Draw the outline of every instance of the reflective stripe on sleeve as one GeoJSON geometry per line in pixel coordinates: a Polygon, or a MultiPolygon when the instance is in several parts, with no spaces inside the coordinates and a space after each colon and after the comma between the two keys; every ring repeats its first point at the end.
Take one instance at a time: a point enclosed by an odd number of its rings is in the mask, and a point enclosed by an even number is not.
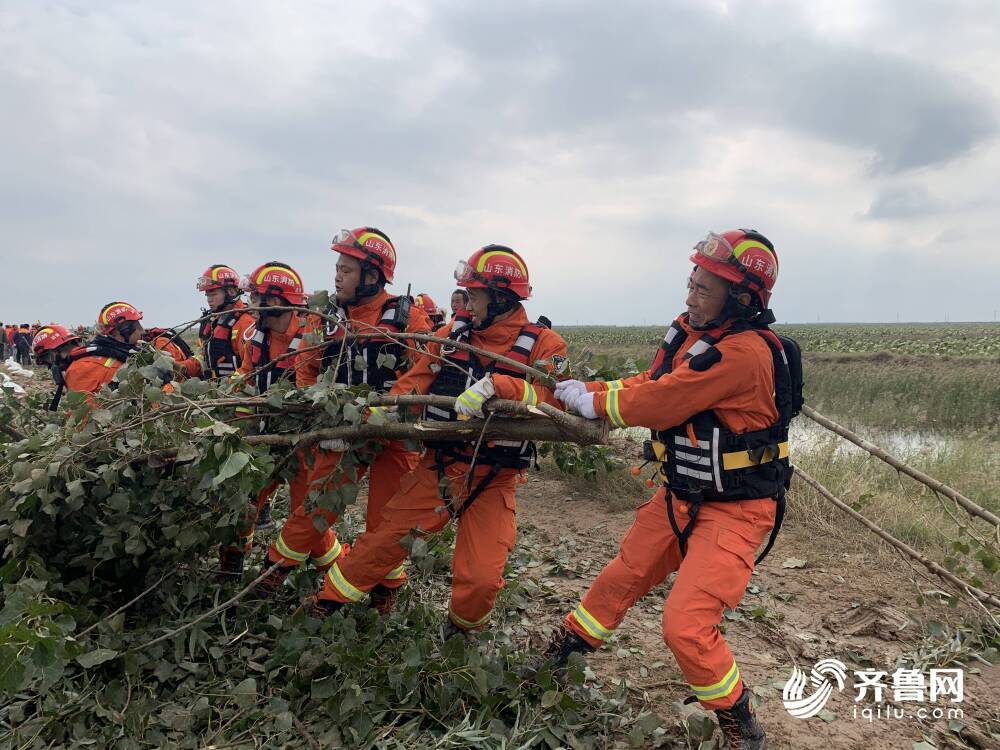
{"type": "Polygon", "coordinates": [[[524,386],[524,393],[522,398],[522,402],[529,405],[534,406],[538,404],[538,399],[537,392],[531,384],[525,381],[524,386]]]}
{"type": "Polygon", "coordinates": [[[619,389],[607,391],[605,409],[607,418],[614,427],[626,427],[627,425],[622,418],[619,409],[619,389]]]}
{"type": "Polygon", "coordinates": [[[385,575],[385,579],[390,580],[397,580],[401,578],[405,575],[405,563],[401,563],[401,564],[385,575]]]}
{"type": "Polygon", "coordinates": [[[607,390],[612,391],[621,389],[623,386],[623,382],[620,378],[607,383],[607,390]]]}

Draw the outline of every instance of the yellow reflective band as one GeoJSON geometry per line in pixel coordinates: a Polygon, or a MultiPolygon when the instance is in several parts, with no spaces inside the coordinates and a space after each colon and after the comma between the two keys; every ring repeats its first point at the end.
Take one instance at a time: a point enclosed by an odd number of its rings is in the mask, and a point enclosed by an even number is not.
{"type": "Polygon", "coordinates": [[[607,383],[607,390],[612,391],[621,389],[623,386],[623,382],[620,378],[607,383]]]}
{"type": "Polygon", "coordinates": [[[613,631],[602,626],[584,607],[581,602],[572,614],[579,625],[593,638],[603,641],[607,640],[611,635],[613,631]]]}
{"type": "Polygon", "coordinates": [[[405,576],[405,563],[402,563],[391,571],[385,575],[385,579],[390,580],[397,580],[405,576]]]}
{"type": "Polygon", "coordinates": [[[614,427],[626,427],[627,425],[622,418],[619,409],[619,389],[607,391],[605,412],[606,410],[606,415],[614,427]]]}
{"type": "Polygon", "coordinates": [[[280,266],[268,266],[259,272],[254,282],[259,285],[268,272],[275,271],[286,274],[290,277],[294,279],[299,286],[302,286],[301,278],[293,269],[280,266]]]}
{"type": "Polygon", "coordinates": [[[525,278],[527,278],[528,273],[526,268],[522,262],[515,256],[508,252],[504,251],[490,251],[482,255],[476,267],[477,272],[482,272],[489,260],[495,256],[503,256],[505,260],[518,266],[525,278]]]}
{"type": "Polygon", "coordinates": [[[740,677],[740,673],[735,662],[723,678],[719,682],[706,686],[699,686],[688,683],[692,690],[700,701],[705,701],[714,700],[728,696],[734,689],[740,677]]]}
{"type": "Polygon", "coordinates": [[[777,260],[773,253],[763,244],[758,241],[752,240],[744,240],[736,245],[733,249],[733,255],[738,259],[747,249],[754,248],[760,249],[767,253],[774,261],[777,266],[777,260]]]}
{"type": "Polygon", "coordinates": [[[115,360],[111,356],[104,361],[103,365],[108,368],[110,368],[115,360]]]}
{"type": "Polygon", "coordinates": [[[296,561],[298,563],[302,563],[310,556],[309,552],[301,553],[294,550],[289,547],[280,533],[275,545],[276,549],[283,557],[296,561]]]}
{"type": "Polygon", "coordinates": [[[318,558],[314,557],[314,561],[318,566],[323,567],[327,566],[341,555],[343,548],[339,540],[335,540],[334,545],[323,555],[318,558]]]}
{"type": "MultiPolygon", "coordinates": [[[[739,451],[722,454],[723,470],[731,470],[740,469],[767,463],[776,458],[770,450],[766,450],[759,461],[755,461],[747,451],[739,451]]],[[[777,458],[782,459],[787,458],[789,454],[789,446],[787,442],[783,442],[777,445],[779,450],[777,458]]]]}
{"type": "Polygon", "coordinates": [[[355,602],[360,601],[365,595],[365,593],[348,582],[339,568],[339,564],[335,562],[327,574],[327,578],[331,584],[339,593],[350,601],[355,602]]]}
{"type": "Polygon", "coordinates": [[[467,390],[460,395],[457,399],[458,401],[466,406],[475,410],[480,408],[484,402],[485,398],[471,390],[467,390]]]}
{"type": "Polygon", "coordinates": [[[537,393],[532,385],[526,382],[524,383],[525,387],[524,394],[522,398],[523,403],[534,406],[538,404],[538,398],[537,393]]]}
{"type": "Polygon", "coordinates": [[[490,620],[492,611],[487,612],[483,617],[476,621],[472,621],[466,620],[455,613],[453,609],[449,606],[449,615],[454,623],[464,629],[469,630],[480,627],[490,620]]]}

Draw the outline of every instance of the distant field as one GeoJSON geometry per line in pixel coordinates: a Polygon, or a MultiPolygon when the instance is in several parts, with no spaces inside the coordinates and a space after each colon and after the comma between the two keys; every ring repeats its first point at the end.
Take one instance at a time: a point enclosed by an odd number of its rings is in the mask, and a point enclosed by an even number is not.
{"type": "MultiPolygon", "coordinates": [[[[781,333],[795,338],[803,349],[806,399],[814,407],[853,426],[931,430],[996,430],[1000,425],[1000,323],[962,323],[958,324],[892,324],[786,325],[774,327],[781,333]]],[[[601,378],[616,377],[647,367],[667,326],[559,326],[558,330],[567,340],[578,376],[601,378]]]]}
{"type": "MultiPolygon", "coordinates": [[[[777,331],[795,337],[805,352],[850,353],[869,353],[884,352],[922,356],[938,356],[1000,358],[1000,323],[934,323],[930,324],[803,324],[774,326],[777,331]]],[[[659,326],[559,326],[558,330],[571,345],[588,346],[597,351],[627,352],[633,356],[652,356],[643,352],[644,347],[651,349],[658,344],[666,328],[666,324],[659,326]]]]}

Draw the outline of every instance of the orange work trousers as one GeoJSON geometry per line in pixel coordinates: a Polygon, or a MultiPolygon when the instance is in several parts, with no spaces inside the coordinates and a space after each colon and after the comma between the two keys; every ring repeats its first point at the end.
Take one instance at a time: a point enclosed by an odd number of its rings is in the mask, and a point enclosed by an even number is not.
{"type": "MultiPolygon", "coordinates": [[[[449,617],[454,624],[464,630],[482,629],[489,621],[497,594],[504,584],[503,569],[516,538],[516,469],[503,469],[458,518],[449,617]]],[[[413,531],[425,536],[442,529],[451,518],[446,502],[439,497],[439,478],[433,454],[429,451],[416,469],[404,477],[398,490],[385,507],[381,524],[357,539],[349,554],[334,563],[326,576],[319,598],[347,603],[358,601],[406,559],[407,551],[399,542],[413,531]]],[[[459,508],[467,496],[468,464],[456,463],[445,468],[451,502],[459,508]]],[[[476,467],[471,485],[473,489],[489,471],[489,467],[476,467]]]]}
{"type": "MultiPolygon", "coordinates": [[[[419,460],[419,453],[407,450],[401,441],[391,441],[384,444],[370,466],[360,462],[355,469],[346,473],[337,471],[344,453],[337,451],[329,451],[316,447],[311,450],[311,464],[303,458],[300,462],[298,471],[290,484],[290,513],[276,540],[269,548],[268,557],[271,562],[281,562],[286,565],[299,565],[311,557],[317,567],[325,570],[350,548],[340,543],[331,527],[337,521],[337,515],[331,511],[320,509],[306,510],[305,501],[311,491],[324,491],[351,482],[358,482],[369,470],[369,491],[366,528],[370,529],[380,524],[385,504],[398,488],[402,477],[414,468],[419,460]],[[326,526],[321,532],[316,526],[326,526]]],[[[388,573],[383,583],[391,589],[405,583],[405,574],[401,566],[388,573]]]]}
{"type": "Polygon", "coordinates": [[[264,505],[274,494],[279,486],[279,482],[271,482],[268,486],[264,487],[255,498],[251,498],[248,503],[245,515],[239,524],[237,529],[238,539],[237,544],[230,547],[234,549],[240,549],[246,554],[250,553],[260,512],[264,505]]]}
{"type": "MultiPolygon", "coordinates": [[[[676,570],[677,575],[665,603],[662,622],[664,639],[696,697],[708,709],[729,709],[741,696],[743,685],[735,659],[718,627],[725,607],[734,608],[740,603],[751,576],[757,549],[773,528],[776,505],[771,498],[725,502],[706,502],[701,505],[683,557],[668,518],[666,488],[662,488],[638,510],[634,522],[623,539],[617,556],[601,571],[575,610],[566,616],[566,626],[596,648],[610,637],[632,605],[676,570]]],[[[688,525],[687,504],[674,500],[675,519],[681,531],[688,525]]]]}

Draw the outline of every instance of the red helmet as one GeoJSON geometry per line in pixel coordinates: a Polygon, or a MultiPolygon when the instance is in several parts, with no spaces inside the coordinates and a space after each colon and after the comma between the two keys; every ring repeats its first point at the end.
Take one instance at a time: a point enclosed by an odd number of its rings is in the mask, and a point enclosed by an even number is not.
{"type": "Polygon", "coordinates": [[[221,289],[230,286],[238,289],[240,285],[240,278],[237,272],[229,266],[217,264],[211,266],[203,272],[196,282],[196,287],[198,291],[204,292],[221,289]]]}
{"type": "Polygon", "coordinates": [[[461,261],[455,271],[455,277],[460,287],[471,288],[484,288],[502,291],[511,291],[521,300],[529,298],[531,293],[528,270],[522,258],[512,249],[499,245],[488,245],[476,251],[467,261],[461,261]]]}
{"type": "Polygon", "coordinates": [[[117,301],[106,304],[101,310],[96,325],[97,333],[106,335],[113,331],[119,323],[130,321],[140,321],[144,315],[131,304],[121,301],[117,301]]]}
{"type": "Polygon", "coordinates": [[[273,261],[262,265],[243,278],[240,288],[247,292],[263,295],[272,295],[282,297],[292,305],[304,305],[307,299],[301,278],[297,272],[288,265],[277,261],[273,261]]]}
{"type": "Polygon", "coordinates": [[[375,266],[381,271],[387,283],[392,283],[396,262],[396,251],[388,236],[376,228],[368,227],[361,227],[353,230],[342,230],[334,239],[332,243],[332,250],[375,266]]]}
{"type": "Polygon", "coordinates": [[[32,349],[37,358],[46,352],[54,350],[66,344],[81,343],[81,337],[72,333],[63,326],[56,324],[50,324],[39,329],[35,334],[32,341],[32,349]]]}
{"type": "Polygon", "coordinates": [[[771,293],[778,276],[779,262],[772,244],[766,237],[755,230],[738,229],[725,232],[720,235],[712,233],[696,245],[690,260],[711,273],[735,284],[741,285],[758,298],[763,309],[767,308],[771,293]]]}
{"type": "Polygon", "coordinates": [[[420,293],[414,299],[415,306],[421,309],[430,317],[442,315],[441,311],[430,296],[425,293],[420,293]]]}

